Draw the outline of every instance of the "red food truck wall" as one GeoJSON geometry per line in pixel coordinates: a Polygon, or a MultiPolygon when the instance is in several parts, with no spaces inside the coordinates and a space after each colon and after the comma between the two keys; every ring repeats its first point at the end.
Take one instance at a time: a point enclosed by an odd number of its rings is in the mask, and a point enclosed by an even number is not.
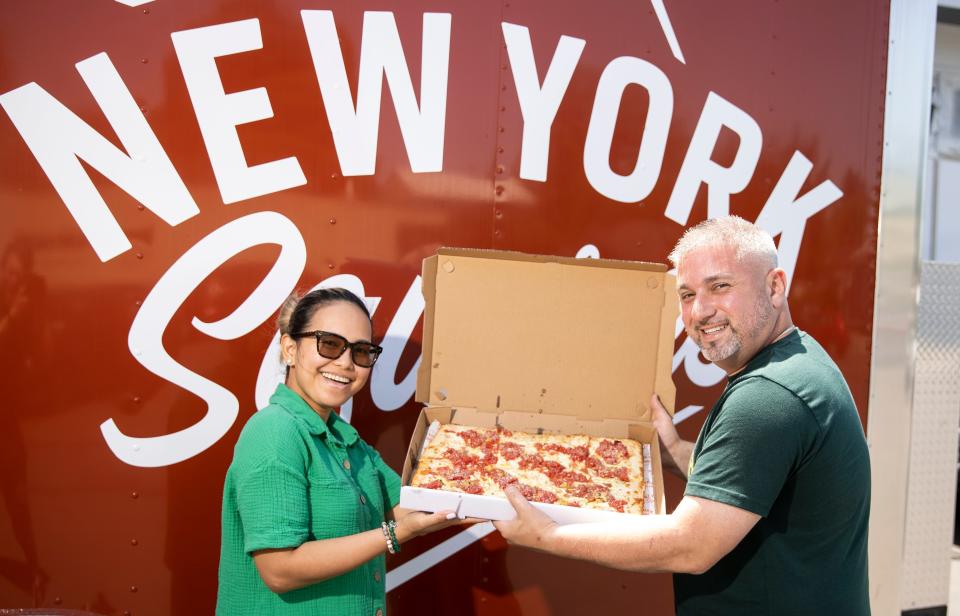
{"type": "MultiPolygon", "coordinates": [[[[222,483],[238,433],[275,382],[274,312],[290,289],[345,284],[374,300],[376,337],[386,349],[368,388],[341,412],[398,468],[418,410],[413,395],[421,336],[420,263],[442,245],[662,262],[685,227],[728,212],[756,221],[774,234],[788,275],[794,320],[823,343],[845,374],[864,419],[869,381],[889,3],[875,0],[725,3],[506,0],[502,2],[181,2],[63,2],[15,0],[0,19],[0,185],[3,219],[0,229],[0,347],[5,399],[0,415],[0,607],[62,607],[112,614],[210,614],[215,601],[222,483]]],[[[512,548],[480,526],[467,533],[451,530],[411,544],[388,563],[389,608],[399,614],[580,614],[592,609],[672,614],[670,576],[628,574],[512,548]]],[[[693,439],[723,379],[678,331],[674,374],[681,434],[693,439]]],[[[667,481],[668,509],[682,497],[683,483],[667,481]]],[[[599,349],[584,361],[614,360],[599,349]]]]}

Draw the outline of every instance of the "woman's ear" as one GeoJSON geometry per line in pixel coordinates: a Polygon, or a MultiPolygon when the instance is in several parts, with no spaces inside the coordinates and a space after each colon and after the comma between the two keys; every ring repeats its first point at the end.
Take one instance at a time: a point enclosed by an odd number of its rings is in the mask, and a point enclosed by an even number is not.
{"type": "Polygon", "coordinates": [[[289,367],[294,365],[296,358],[297,342],[289,334],[283,334],[280,340],[281,354],[281,358],[284,364],[289,367]]]}

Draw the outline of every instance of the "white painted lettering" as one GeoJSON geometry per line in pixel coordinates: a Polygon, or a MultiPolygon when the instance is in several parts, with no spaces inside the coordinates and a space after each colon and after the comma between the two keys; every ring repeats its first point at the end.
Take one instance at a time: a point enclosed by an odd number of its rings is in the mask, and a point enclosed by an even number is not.
{"type": "Polygon", "coordinates": [[[611,199],[626,203],[636,203],[647,197],[653,189],[661,171],[673,109],[673,92],[669,80],[663,72],[651,63],[632,57],[620,57],[611,61],[605,69],[599,81],[584,148],[584,168],[588,181],[598,192],[611,199]],[[649,95],[649,104],[637,160],[631,173],[624,176],[613,171],[610,166],[610,152],[616,123],[625,89],[630,83],[645,87],[649,95]]]}
{"type": "Polygon", "coordinates": [[[332,11],[324,10],[302,10],[301,14],[333,140],[343,175],[348,176],[372,175],[375,171],[383,77],[387,79],[410,164],[414,173],[442,171],[450,41],[451,15],[446,13],[425,13],[423,19],[420,106],[417,102],[393,13],[386,12],[365,12],[360,57],[356,107],[354,107],[332,11]]]}
{"type": "Polygon", "coordinates": [[[400,358],[424,310],[425,302],[421,290],[421,277],[417,276],[412,283],[391,322],[381,345],[384,350],[371,376],[371,396],[377,407],[384,411],[393,411],[406,404],[414,394],[416,387],[416,375],[421,360],[419,356],[411,369],[399,383],[396,382],[396,374],[400,358]]]}
{"type": "Polygon", "coordinates": [[[172,358],[163,347],[163,334],[177,310],[210,274],[237,254],[253,246],[269,243],[281,245],[281,252],[274,266],[253,292],[233,313],[215,323],[206,323],[194,318],[193,325],[198,329],[219,339],[235,339],[251,331],[271,315],[294,287],[306,264],[306,248],[299,230],[288,218],[273,212],[259,212],[234,220],[208,235],[187,251],[167,270],[148,295],[133,321],[128,338],[128,345],[135,359],[149,371],[201,398],[208,406],[204,417],[192,426],[171,434],[152,437],[132,437],[122,433],[112,418],[100,424],[101,432],[111,451],[123,462],[137,467],[156,467],[170,465],[197,455],[212,445],[227,432],[237,417],[239,406],[237,398],[227,389],[190,370],[172,358]]]}
{"type": "Polygon", "coordinates": [[[174,226],[197,214],[199,209],[106,53],[100,53],[75,65],[126,151],[117,148],[37,84],[30,83],[0,96],[0,102],[101,261],[107,261],[130,249],[131,244],[81,164],[82,159],[170,225],[174,226]]]}
{"type": "Polygon", "coordinates": [[[800,152],[796,151],[789,162],[787,167],[775,186],[755,223],[774,237],[780,236],[778,247],[779,266],[785,270],[788,289],[793,276],[807,220],[839,199],[844,194],[833,182],[826,180],[800,197],[800,191],[814,165],[800,152]]]}
{"type": "Polygon", "coordinates": [[[736,106],[710,91],[680,170],[672,193],[665,211],[667,217],[682,225],[686,224],[701,184],[705,183],[708,187],[708,219],[729,215],[729,195],[742,191],[749,182],[758,162],[762,143],[762,134],[755,120],[736,106]],[[730,167],[723,167],[714,162],[711,157],[723,127],[733,130],[739,137],[740,143],[733,161],[730,167]]]}
{"type": "Polygon", "coordinates": [[[585,45],[584,40],[566,36],[561,36],[541,87],[535,62],[528,28],[503,22],[502,29],[523,119],[523,130],[519,178],[546,182],[551,127],[585,45]]]}
{"type": "Polygon", "coordinates": [[[273,111],[265,88],[226,94],[214,59],[218,57],[261,49],[262,43],[258,19],[239,21],[172,33],[171,37],[223,201],[228,204],[306,184],[306,179],[296,158],[292,157],[248,167],[235,126],[273,117],[273,111]]]}

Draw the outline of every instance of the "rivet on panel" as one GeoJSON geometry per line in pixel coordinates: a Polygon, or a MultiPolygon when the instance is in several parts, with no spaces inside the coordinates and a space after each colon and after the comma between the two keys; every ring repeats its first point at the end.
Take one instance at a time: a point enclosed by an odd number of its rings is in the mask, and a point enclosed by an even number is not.
{"type": "Polygon", "coordinates": [[[138,202],[137,206],[138,210],[142,211],[145,210],[145,206],[143,204],[139,204],[138,202]]]}
{"type": "Polygon", "coordinates": [[[138,587],[136,585],[132,585],[130,588],[130,592],[132,593],[136,593],[138,591],[138,587]]]}
{"type": "Polygon", "coordinates": [[[136,305],[134,306],[141,306],[142,304],[142,300],[135,300],[134,304],[136,305]]]}
{"type": "Polygon", "coordinates": [[[331,179],[335,179],[337,178],[337,174],[336,173],[332,173],[330,176],[331,179]]]}
{"type": "Polygon", "coordinates": [[[499,146],[497,150],[500,154],[504,153],[505,149],[504,150],[503,146],[499,146]]]}
{"type": "Polygon", "coordinates": [[[501,165],[497,167],[496,172],[498,174],[503,174],[504,170],[504,167],[501,165]]]}
{"type": "Polygon", "coordinates": [[[149,8],[145,8],[142,10],[143,14],[149,14],[150,12],[149,8]]]}
{"type": "Polygon", "coordinates": [[[138,396],[133,396],[132,401],[135,403],[139,403],[141,402],[141,398],[138,396]]]}
{"type": "Polygon", "coordinates": [[[142,64],[146,64],[149,62],[148,58],[141,58],[141,60],[140,60],[142,64]]]}
{"type": "Polygon", "coordinates": [[[335,225],[337,221],[336,220],[335,218],[330,218],[329,220],[329,224],[334,225],[335,225]]]}
{"type": "Polygon", "coordinates": [[[502,210],[496,208],[495,213],[496,218],[502,218],[503,215],[502,210]]]}
{"type": "Polygon", "coordinates": [[[128,610],[124,610],[123,613],[124,616],[132,616],[131,612],[128,610]]]}
{"type": "Polygon", "coordinates": [[[136,252],[135,255],[137,259],[143,259],[143,255],[144,256],[141,252],[136,252]]]}
{"type": "Polygon", "coordinates": [[[504,187],[501,185],[497,185],[495,189],[495,192],[497,196],[501,195],[504,191],[504,187]]]}
{"type": "Polygon", "coordinates": [[[500,133],[504,133],[505,131],[505,127],[502,126],[498,128],[500,133]]]}
{"type": "Polygon", "coordinates": [[[138,546],[139,544],[138,540],[135,538],[130,541],[131,546],[138,546]]]}
{"type": "Polygon", "coordinates": [[[328,265],[328,269],[333,270],[334,268],[334,264],[330,263],[328,265]]]}
{"type": "Polygon", "coordinates": [[[507,86],[506,85],[502,85],[501,88],[502,91],[506,91],[507,90],[507,86]]]}
{"type": "Polygon", "coordinates": [[[139,494],[137,491],[133,491],[132,493],[131,491],[131,498],[135,499],[139,498],[139,494]]]}
{"type": "Polygon", "coordinates": [[[53,601],[56,605],[60,605],[62,602],[62,598],[58,596],[54,598],[53,601]]]}

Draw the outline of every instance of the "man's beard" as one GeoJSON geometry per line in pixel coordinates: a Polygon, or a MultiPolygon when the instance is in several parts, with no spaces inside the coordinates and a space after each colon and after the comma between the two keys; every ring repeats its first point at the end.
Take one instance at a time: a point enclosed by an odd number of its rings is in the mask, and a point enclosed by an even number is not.
{"type": "MultiPolygon", "coordinates": [[[[714,363],[725,360],[740,352],[743,346],[743,338],[739,330],[729,323],[730,335],[729,339],[705,348],[700,343],[699,337],[694,339],[706,359],[714,363]]],[[[756,302],[752,318],[744,324],[748,331],[748,336],[752,338],[758,337],[768,322],[773,312],[772,306],[766,296],[759,295],[756,302]]]]}

